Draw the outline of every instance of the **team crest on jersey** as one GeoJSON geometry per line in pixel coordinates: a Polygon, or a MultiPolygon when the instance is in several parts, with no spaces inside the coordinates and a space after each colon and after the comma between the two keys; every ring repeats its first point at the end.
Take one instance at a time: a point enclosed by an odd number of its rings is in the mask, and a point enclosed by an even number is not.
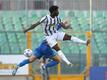
{"type": "Polygon", "coordinates": [[[52,28],[55,28],[55,24],[50,24],[51,29],[52,28]]]}

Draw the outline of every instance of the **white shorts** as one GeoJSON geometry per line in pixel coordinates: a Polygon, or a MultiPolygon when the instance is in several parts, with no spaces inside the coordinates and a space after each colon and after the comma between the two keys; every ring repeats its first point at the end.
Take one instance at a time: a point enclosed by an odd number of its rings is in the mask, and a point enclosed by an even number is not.
{"type": "Polygon", "coordinates": [[[55,46],[57,44],[57,40],[61,40],[62,41],[65,35],[65,33],[63,32],[59,32],[55,33],[53,35],[49,36],[45,36],[45,38],[49,45],[51,47],[55,46]]]}

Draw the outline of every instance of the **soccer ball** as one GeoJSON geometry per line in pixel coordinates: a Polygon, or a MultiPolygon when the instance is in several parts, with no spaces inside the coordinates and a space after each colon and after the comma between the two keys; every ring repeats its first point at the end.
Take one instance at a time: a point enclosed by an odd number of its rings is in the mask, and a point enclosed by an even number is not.
{"type": "Polygon", "coordinates": [[[25,49],[24,52],[24,56],[29,57],[31,56],[33,52],[32,51],[31,49],[25,49]]]}

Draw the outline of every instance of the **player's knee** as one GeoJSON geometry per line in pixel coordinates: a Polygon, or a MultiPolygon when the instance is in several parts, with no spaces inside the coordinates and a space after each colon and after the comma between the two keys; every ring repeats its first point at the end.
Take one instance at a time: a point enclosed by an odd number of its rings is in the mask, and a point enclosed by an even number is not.
{"type": "Polygon", "coordinates": [[[51,48],[55,49],[57,51],[61,50],[60,49],[59,45],[57,44],[51,48]]]}
{"type": "Polygon", "coordinates": [[[54,60],[58,62],[59,64],[61,61],[61,59],[58,55],[54,57],[54,60]]]}
{"type": "Polygon", "coordinates": [[[64,40],[70,40],[71,38],[71,36],[67,34],[66,33],[63,39],[64,40]]]}
{"type": "Polygon", "coordinates": [[[29,59],[30,64],[31,63],[35,61],[36,59],[36,57],[32,55],[29,59]]]}
{"type": "Polygon", "coordinates": [[[61,62],[61,58],[59,56],[57,59],[58,62],[61,62]]]}

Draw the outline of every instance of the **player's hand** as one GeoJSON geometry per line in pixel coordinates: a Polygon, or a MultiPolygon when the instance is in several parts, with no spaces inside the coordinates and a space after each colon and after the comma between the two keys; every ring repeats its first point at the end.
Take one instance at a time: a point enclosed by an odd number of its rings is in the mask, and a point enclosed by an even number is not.
{"type": "Polygon", "coordinates": [[[66,29],[72,29],[71,25],[68,21],[64,21],[63,24],[64,24],[63,28],[66,29]]]}

